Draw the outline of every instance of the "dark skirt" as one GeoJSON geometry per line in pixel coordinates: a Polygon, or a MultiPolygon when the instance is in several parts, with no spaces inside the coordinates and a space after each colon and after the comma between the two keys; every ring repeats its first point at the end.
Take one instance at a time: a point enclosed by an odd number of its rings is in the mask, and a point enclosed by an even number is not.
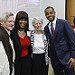
{"type": "Polygon", "coordinates": [[[14,68],[15,68],[15,75],[31,75],[31,60],[29,56],[29,55],[22,57],[18,60],[16,60],[14,68]]]}
{"type": "Polygon", "coordinates": [[[33,54],[32,69],[32,75],[48,75],[48,66],[46,65],[45,58],[45,54],[33,54]]]}

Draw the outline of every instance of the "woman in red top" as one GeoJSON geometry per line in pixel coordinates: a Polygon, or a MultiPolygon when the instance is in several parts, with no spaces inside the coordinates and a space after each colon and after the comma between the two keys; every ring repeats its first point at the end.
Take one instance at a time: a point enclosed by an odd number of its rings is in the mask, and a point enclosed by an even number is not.
{"type": "Polygon", "coordinates": [[[15,75],[31,75],[31,55],[30,57],[31,53],[31,46],[29,38],[27,35],[27,31],[29,26],[28,18],[28,14],[27,13],[23,11],[19,11],[16,16],[15,22],[15,26],[12,32],[11,33],[11,37],[13,41],[14,46],[16,55],[15,64],[14,68],[15,66],[15,75]]]}

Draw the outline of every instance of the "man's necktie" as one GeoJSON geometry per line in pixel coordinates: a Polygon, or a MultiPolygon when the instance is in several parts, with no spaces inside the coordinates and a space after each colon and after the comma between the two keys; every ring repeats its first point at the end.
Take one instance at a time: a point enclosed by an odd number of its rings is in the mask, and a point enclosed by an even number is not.
{"type": "Polygon", "coordinates": [[[51,23],[51,30],[53,39],[54,41],[54,37],[55,35],[54,30],[53,23],[51,23]]]}

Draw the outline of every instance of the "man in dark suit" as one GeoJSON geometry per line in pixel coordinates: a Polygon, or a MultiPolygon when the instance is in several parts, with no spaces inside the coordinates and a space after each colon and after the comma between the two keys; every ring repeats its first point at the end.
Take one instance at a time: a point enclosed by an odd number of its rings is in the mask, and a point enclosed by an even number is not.
{"type": "Polygon", "coordinates": [[[54,9],[54,8],[49,6],[49,7],[46,8],[44,12],[45,12],[45,14],[46,18],[50,21],[49,22],[45,27],[46,28],[44,28],[47,39],[49,42],[50,47],[49,50],[49,56],[51,57],[51,61],[55,74],[56,75],[65,75],[63,74],[68,75],[74,75],[73,68],[72,67],[74,66],[75,54],[75,35],[72,27],[70,23],[66,20],[59,19],[55,17],[56,13],[54,9]]]}

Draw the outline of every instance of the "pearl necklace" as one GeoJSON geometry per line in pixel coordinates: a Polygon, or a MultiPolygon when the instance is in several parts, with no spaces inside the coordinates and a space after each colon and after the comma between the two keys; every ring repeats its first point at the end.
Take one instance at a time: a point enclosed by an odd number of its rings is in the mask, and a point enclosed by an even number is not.
{"type": "Polygon", "coordinates": [[[24,29],[23,31],[18,30],[19,33],[22,34],[24,33],[24,29]]]}

